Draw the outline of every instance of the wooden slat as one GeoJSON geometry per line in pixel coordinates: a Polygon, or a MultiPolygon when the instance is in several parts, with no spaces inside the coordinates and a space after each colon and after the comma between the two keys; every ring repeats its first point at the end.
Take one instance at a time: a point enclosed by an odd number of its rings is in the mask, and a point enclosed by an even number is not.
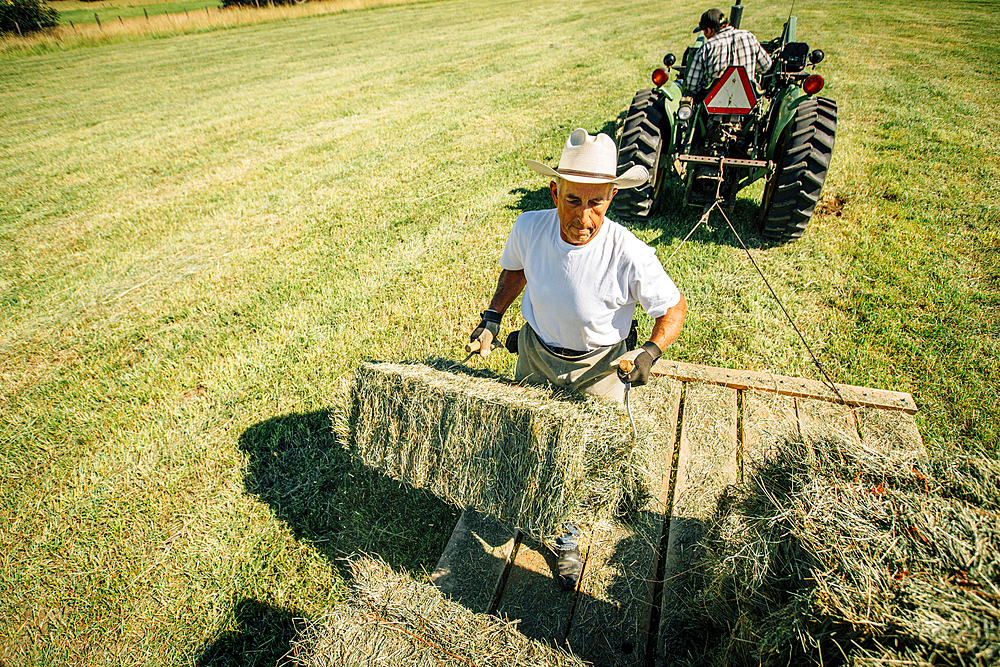
{"type": "Polygon", "coordinates": [[[430,579],[444,594],[477,613],[487,613],[497,594],[499,586],[514,547],[517,530],[511,526],[467,508],[463,511],[448,543],[430,579]]]}
{"type": "Polygon", "coordinates": [[[658,444],[651,458],[653,476],[660,480],[658,496],[650,499],[632,526],[607,523],[594,528],[568,641],[569,647],[581,658],[597,667],[640,666],[644,664],[652,601],[656,581],[660,543],[669,495],[678,412],[682,388],[681,383],[667,378],[662,378],[633,393],[633,406],[640,428],[647,424],[656,431],[650,435],[658,444]]]}
{"type": "Polygon", "coordinates": [[[522,534],[510,572],[496,610],[498,617],[519,620],[518,629],[525,636],[549,643],[561,644],[565,639],[576,592],[562,590],[554,577],[556,557],[552,550],[522,534]]]}
{"type": "Polygon", "coordinates": [[[604,523],[594,528],[575,613],[568,637],[568,645],[575,654],[596,667],[643,665],[652,593],[651,587],[655,572],[662,521],[646,513],[633,531],[618,524],[604,523]]]}
{"type": "Polygon", "coordinates": [[[699,383],[688,383],[682,409],[682,421],[676,484],[669,528],[656,661],[656,665],[671,665],[678,656],[685,639],[676,629],[683,625],[686,575],[694,555],[693,548],[701,537],[705,521],[715,508],[720,492],[737,478],[737,444],[736,421],[737,394],[734,389],[699,383]]]}
{"type": "Polygon", "coordinates": [[[795,404],[795,399],[773,393],[753,391],[743,391],[742,396],[742,432],[743,472],[746,473],[748,464],[767,458],[773,458],[781,446],[790,441],[797,441],[801,438],[795,404]]]}
{"type": "MultiPolygon", "coordinates": [[[[758,372],[697,365],[669,360],[659,359],[652,369],[652,374],[671,377],[684,381],[700,382],[724,386],[739,390],[754,390],[778,393],[782,395],[834,402],[841,401],[823,382],[758,372]]],[[[906,393],[837,384],[837,389],[848,405],[898,410],[911,414],[916,413],[917,408],[910,394],[906,393]]]]}

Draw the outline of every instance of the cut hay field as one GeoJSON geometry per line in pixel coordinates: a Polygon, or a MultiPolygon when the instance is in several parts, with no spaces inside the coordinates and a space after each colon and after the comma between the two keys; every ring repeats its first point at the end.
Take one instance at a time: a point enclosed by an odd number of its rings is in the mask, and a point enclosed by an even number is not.
{"type": "MultiPolygon", "coordinates": [[[[270,22],[90,46],[82,41],[52,52],[0,58],[0,648],[0,665],[271,665],[287,651],[296,617],[320,615],[345,595],[344,555],[366,551],[421,579],[434,565],[458,515],[439,500],[381,477],[347,459],[330,429],[328,411],[345,379],[362,358],[456,357],[492,292],[507,231],[519,211],[548,206],[547,184],[522,164],[525,157],[553,163],[572,128],[609,129],[668,49],[680,55],[702,10],[679,0],[529,1],[441,0],[316,16],[281,16],[270,22]]],[[[798,0],[799,37],[828,53],[821,70],[840,109],[837,143],[824,206],[799,243],[768,249],[755,233],[753,190],[736,206],[735,222],[783,300],[837,382],[911,392],[920,408],[917,420],[931,452],[983,449],[997,456],[1000,427],[1000,144],[993,103],[1000,36],[989,2],[798,0]]],[[[818,378],[816,369],[723,222],[698,230],[665,266],[688,299],[685,331],[665,356],[684,361],[818,378]]],[[[665,214],[637,231],[667,261],[697,220],[697,211],[670,206],[665,214]]],[[[743,25],[765,38],[778,34],[789,3],[749,0],[743,25]]],[[[493,370],[510,371],[513,361],[501,353],[489,359],[493,370]]]]}

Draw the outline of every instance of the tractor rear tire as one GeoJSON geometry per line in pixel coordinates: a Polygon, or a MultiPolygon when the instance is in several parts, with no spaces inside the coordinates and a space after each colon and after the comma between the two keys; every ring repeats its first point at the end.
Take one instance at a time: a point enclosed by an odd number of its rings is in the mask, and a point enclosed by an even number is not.
{"type": "Polygon", "coordinates": [[[825,98],[812,98],[801,103],[777,145],[774,158],[776,171],[765,187],[761,208],[762,232],[766,239],[782,242],[789,242],[799,239],[809,222],[820,197],[834,148],[837,117],[837,106],[835,101],[825,98]]]}
{"type": "Polygon", "coordinates": [[[655,212],[665,171],[661,167],[662,128],[665,114],[662,91],[647,89],[636,93],[624,121],[618,156],[618,173],[622,174],[634,165],[644,165],[648,170],[651,178],[644,184],[635,188],[619,190],[612,202],[615,219],[621,222],[644,222],[655,212]]]}

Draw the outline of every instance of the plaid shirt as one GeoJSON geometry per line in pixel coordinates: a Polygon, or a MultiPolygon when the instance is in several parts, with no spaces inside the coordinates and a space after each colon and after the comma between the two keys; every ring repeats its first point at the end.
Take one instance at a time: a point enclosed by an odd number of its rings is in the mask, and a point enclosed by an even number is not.
{"type": "Polygon", "coordinates": [[[705,41],[695,54],[686,72],[686,88],[694,95],[704,88],[723,75],[728,66],[743,66],[752,82],[756,77],[756,68],[765,71],[771,66],[771,59],[753,34],[745,30],[737,29],[727,26],[711,38],[705,41]]]}

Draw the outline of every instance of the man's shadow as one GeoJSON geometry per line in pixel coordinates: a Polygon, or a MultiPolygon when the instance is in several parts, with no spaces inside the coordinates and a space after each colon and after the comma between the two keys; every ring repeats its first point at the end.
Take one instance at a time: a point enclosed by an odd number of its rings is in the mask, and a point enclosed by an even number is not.
{"type": "MultiPolygon", "coordinates": [[[[415,572],[432,571],[456,523],[459,512],[427,492],[412,488],[354,461],[333,430],[330,410],[274,417],[246,429],[238,443],[248,460],[244,481],[246,492],[262,500],[292,531],[296,538],[312,545],[346,577],[349,571],[340,559],[360,552],[379,556],[395,569],[415,572]]],[[[302,616],[298,610],[276,608],[258,600],[244,599],[236,607],[237,630],[222,633],[204,645],[197,665],[272,665],[289,650],[289,642],[296,634],[291,620],[302,616]]]]}
{"type": "MultiPolygon", "coordinates": [[[[736,231],[735,235],[718,209],[712,212],[707,222],[701,225],[692,233],[702,215],[703,207],[688,206],[684,202],[685,182],[671,167],[664,182],[656,211],[643,222],[624,222],[616,218],[613,208],[609,209],[608,216],[633,230],[651,230],[659,234],[648,242],[651,246],[668,245],[691,234],[688,242],[699,244],[725,245],[742,248],[737,233],[749,249],[760,249],[772,247],[778,243],[763,236],[759,220],[760,209],[759,202],[748,199],[745,190],[742,197],[738,196],[732,208],[723,210],[736,231]]],[[[508,208],[520,212],[553,208],[553,202],[548,182],[537,188],[515,188],[509,192],[517,198],[508,208]]],[[[624,110],[617,119],[606,122],[602,128],[590,134],[605,133],[619,141],[616,132],[625,114],[624,110]]],[[[555,166],[560,158],[557,154],[542,162],[555,166]]]]}

